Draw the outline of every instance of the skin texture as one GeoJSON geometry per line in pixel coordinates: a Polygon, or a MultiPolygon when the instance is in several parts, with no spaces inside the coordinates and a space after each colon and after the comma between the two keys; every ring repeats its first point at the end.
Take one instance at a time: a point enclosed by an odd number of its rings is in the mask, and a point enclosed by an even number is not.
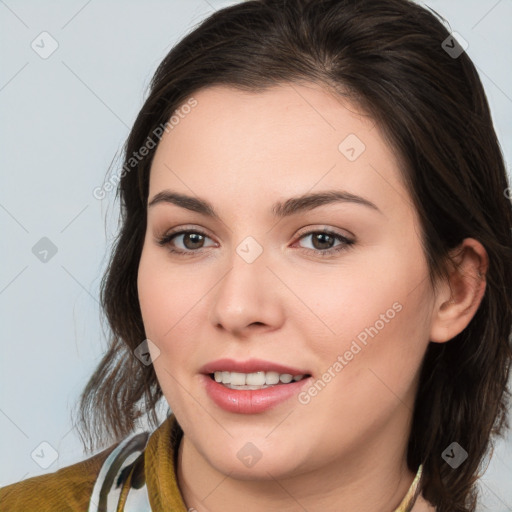
{"type": "MultiPolygon", "coordinates": [[[[156,373],[164,395],[185,433],[179,452],[178,478],[186,505],[200,511],[353,511],[391,511],[399,505],[414,477],[404,462],[420,365],[430,340],[445,343],[465,328],[476,311],[485,290],[485,280],[477,277],[479,270],[484,276],[488,259],[480,242],[466,238],[459,254],[460,269],[433,290],[429,282],[417,215],[402,181],[394,152],[374,122],[352,105],[314,84],[287,84],[259,93],[247,93],[223,86],[209,87],[193,95],[198,105],[161,139],[151,168],[149,200],[165,189],[207,199],[219,213],[221,221],[163,202],[148,208],[147,231],[138,274],[139,297],[147,337],[155,344],[151,349],[156,373]],[[382,318],[394,304],[402,307],[354,356],[308,404],[302,403],[295,397],[261,414],[243,415],[224,411],[209,399],[199,379],[199,367],[222,356],[238,360],[259,358],[307,370],[316,381],[348,350],[359,334],[382,318]],[[372,201],[380,211],[355,203],[333,203],[278,220],[269,213],[272,203],[294,196],[335,189],[347,191],[372,201]],[[206,232],[206,239],[178,235],[169,245],[194,255],[177,256],[157,243],[159,238],[178,227],[206,232]],[[315,244],[311,233],[328,229],[355,241],[344,250],[324,258],[320,253],[344,243],[335,238],[315,244]],[[365,144],[365,151],[352,162],[337,147],[351,133],[365,144]],[[264,251],[250,264],[235,252],[239,244],[251,235],[264,251]],[[257,446],[263,457],[251,468],[242,464],[236,454],[248,441],[257,446]]],[[[420,499],[413,511],[432,510],[420,499]]]]}

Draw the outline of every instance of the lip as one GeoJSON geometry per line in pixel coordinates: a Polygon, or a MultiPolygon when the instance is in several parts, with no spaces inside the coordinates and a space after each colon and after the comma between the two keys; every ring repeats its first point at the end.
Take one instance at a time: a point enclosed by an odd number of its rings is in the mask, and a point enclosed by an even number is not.
{"type": "MultiPolygon", "coordinates": [[[[212,379],[208,374],[202,374],[200,378],[205,388],[207,394],[216,405],[228,412],[242,414],[256,414],[264,412],[281,404],[299,393],[301,389],[310,384],[312,377],[308,377],[296,382],[292,382],[287,384],[280,384],[257,390],[241,390],[231,389],[226,387],[212,379]]],[[[251,373],[247,371],[243,373],[251,373]]],[[[291,373],[287,371],[285,373],[291,373]]]]}
{"type": "Polygon", "coordinates": [[[264,371],[266,372],[273,371],[282,374],[290,374],[293,376],[311,374],[308,370],[303,370],[276,363],[259,359],[251,359],[244,361],[237,361],[227,358],[223,358],[205,364],[199,371],[201,373],[206,375],[214,373],[216,371],[225,371],[245,373],[252,373],[260,371],[264,371]]]}

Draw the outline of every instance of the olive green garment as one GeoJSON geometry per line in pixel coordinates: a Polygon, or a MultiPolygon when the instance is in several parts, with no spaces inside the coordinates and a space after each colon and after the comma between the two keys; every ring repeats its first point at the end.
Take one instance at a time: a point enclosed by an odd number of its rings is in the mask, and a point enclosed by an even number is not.
{"type": "MultiPolygon", "coordinates": [[[[116,444],[86,460],[59,470],[53,473],[27,479],[0,489],[0,512],[87,512],[92,491],[100,469],[108,455],[116,448],[116,444]]],[[[182,435],[182,431],[174,415],[170,415],[150,436],[143,457],[143,470],[152,511],[157,512],[188,512],[179,490],[175,471],[177,451],[182,435]]],[[[133,470],[122,487],[128,492],[133,470]]],[[[121,508],[126,498],[126,494],[122,492],[121,508]]]]}

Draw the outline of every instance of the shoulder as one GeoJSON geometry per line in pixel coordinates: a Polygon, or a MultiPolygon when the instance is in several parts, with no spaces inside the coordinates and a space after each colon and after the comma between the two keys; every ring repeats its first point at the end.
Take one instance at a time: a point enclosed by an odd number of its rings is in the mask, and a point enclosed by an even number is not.
{"type": "Polygon", "coordinates": [[[79,511],[87,510],[91,494],[100,469],[109,454],[116,448],[116,444],[83,461],[63,468],[53,473],[34,477],[0,488],[0,503],[3,510],[11,512],[34,510],[41,512],[50,511],[79,511]]]}

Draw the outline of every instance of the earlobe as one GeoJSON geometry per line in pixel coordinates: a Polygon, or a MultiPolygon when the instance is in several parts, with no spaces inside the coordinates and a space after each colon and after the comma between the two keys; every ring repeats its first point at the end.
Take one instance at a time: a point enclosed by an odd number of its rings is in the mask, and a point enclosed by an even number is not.
{"type": "Polygon", "coordinates": [[[440,284],[437,291],[433,311],[430,336],[432,342],[442,343],[451,340],[466,328],[478,309],[485,293],[486,283],[485,277],[488,269],[488,255],[482,244],[475,239],[467,238],[451,254],[452,258],[448,280],[440,284]]]}

